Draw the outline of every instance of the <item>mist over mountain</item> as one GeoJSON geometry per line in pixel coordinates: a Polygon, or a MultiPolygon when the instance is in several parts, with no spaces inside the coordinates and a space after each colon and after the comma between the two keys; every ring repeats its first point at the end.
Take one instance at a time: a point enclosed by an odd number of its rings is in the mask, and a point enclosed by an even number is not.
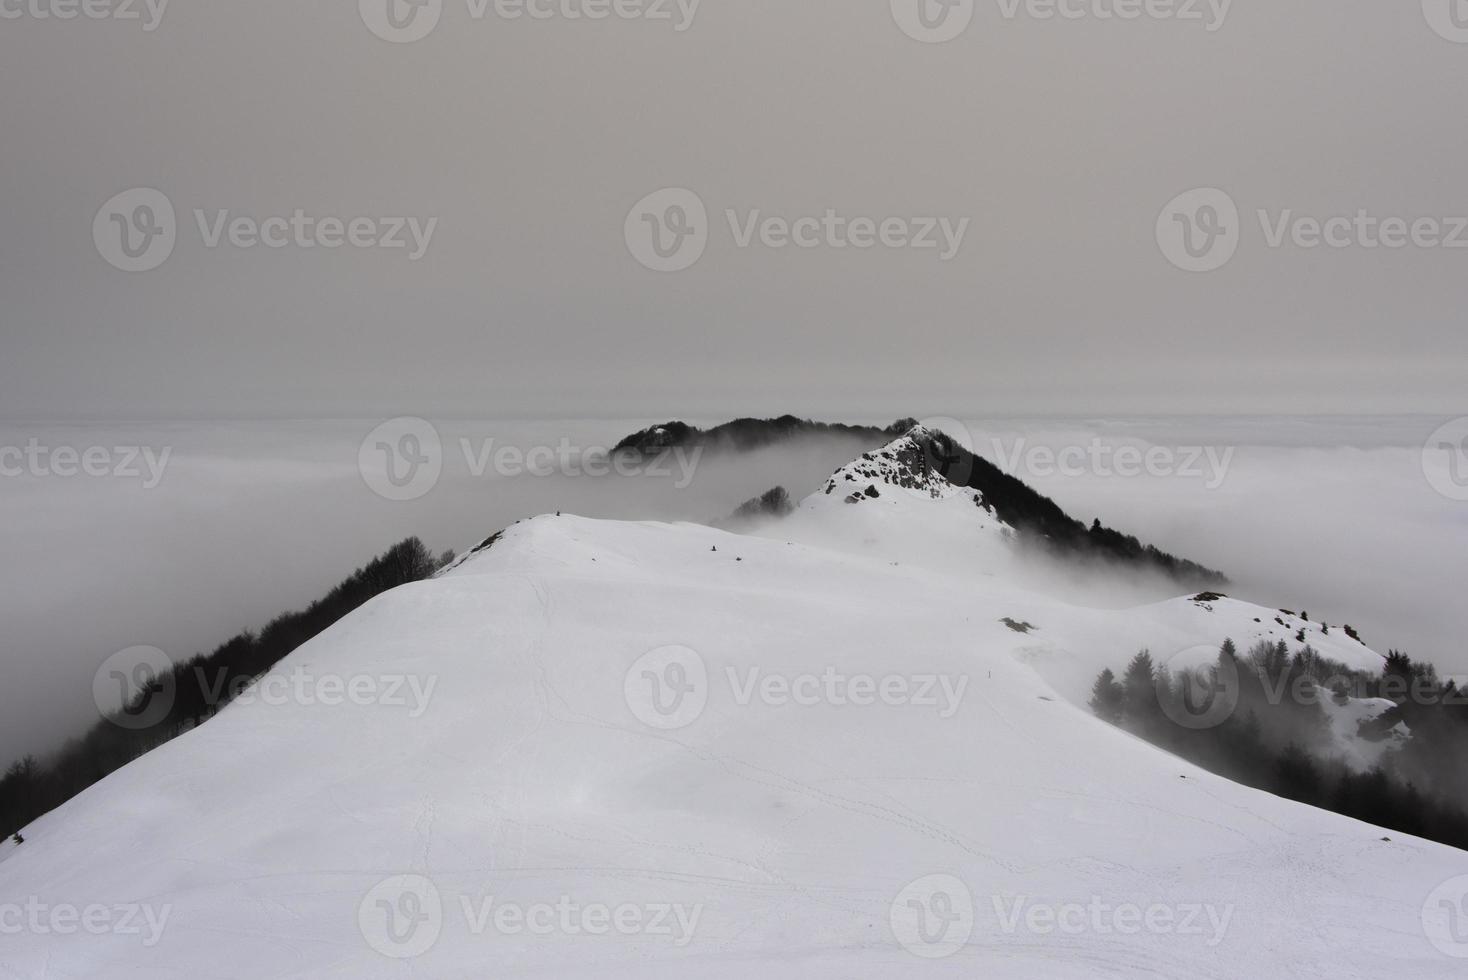
{"type": "Polygon", "coordinates": [[[706,449],[718,452],[736,451],[745,452],[804,437],[838,437],[878,445],[916,425],[912,419],[900,420],[882,429],[871,426],[821,422],[785,415],[771,419],[740,418],[705,429],[676,420],[648,427],[625,437],[613,448],[613,452],[630,452],[644,455],[653,454],[677,447],[706,449]]]}
{"type": "MultiPolygon", "coordinates": [[[[834,434],[880,445],[895,437],[918,431],[911,445],[904,446],[902,466],[915,473],[920,470],[936,473],[950,482],[979,491],[989,507],[1030,545],[1068,560],[1114,564],[1122,569],[1162,575],[1186,587],[1226,587],[1227,575],[1192,560],[1176,557],[1125,533],[1103,526],[1098,518],[1088,525],[1068,515],[1053,501],[966,447],[950,434],[919,427],[916,419],[901,419],[884,428],[815,422],[788,415],[773,419],[739,419],[707,430],[676,421],[644,429],[621,440],[613,451],[650,456],[676,449],[701,449],[719,453],[740,452],[834,434]]],[[[751,502],[742,508],[745,519],[757,513],[760,506],[751,502]]]]}
{"type": "MultiPolygon", "coordinates": [[[[1117,956],[1154,975],[1455,976],[1435,898],[1447,877],[1468,874],[1468,853],[1250,788],[1117,728],[1147,688],[1161,713],[1233,745],[1232,728],[1211,718],[1221,700],[1162,699],[1154,668],[1129,670],[1118,695],[1093,683],[1099,670],[1129,658],[1186,678],[1231,646],[1282,651],[1261,664],[1271,678],[1291,653],[1313,668],[1386,678],[1401,669],[1350,630],[1206,591],[1125,609],[1083,605],[1025,575],[1026,536],[982,490],[953,479],[952,447],[932,431],[915,427],[845,464],[795,502],[778,496],[745,535],[688,523],[595,520],[551,513],[497,531],[429,578],[377,594],[264,669],[201,723],[170,727],[154,748],[0,844],[0,882],[46,906],[83,894],[139,913],[147,941],[113,930],[62,944],[36,930],[8,938],[3,961],[14,972],[260,976],[479,976],[490,961],[523,975],[620,977],[673,974],[833,977],[900,974],[1086,977],[1117,956]]],[[[1394,719],[1344,693],[1340,721],[1318,731],[1319,746],[1371,765],[1411,744],[1394,719]]],[[[416,544],[388,564],[415,579],[434,561],[416,544]]],[[[148,688],[127,714],[147,720],[163,690],[148,688]]],[[[1386,800],[1366,775],[1347,786],[1357,800],[1386,800]]]]}

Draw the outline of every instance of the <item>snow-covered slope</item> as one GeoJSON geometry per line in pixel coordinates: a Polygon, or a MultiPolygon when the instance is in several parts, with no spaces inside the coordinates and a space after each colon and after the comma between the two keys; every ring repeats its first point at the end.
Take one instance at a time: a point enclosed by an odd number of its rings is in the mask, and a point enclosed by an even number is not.
{"type": "Polygon", "coordinates": [[[982,587],[982,597],[1003,610],[1004,617],[1035,626],[1023,656],[1070,699],[1084,704],[1092,682],[1103,667],[1120,668],[1140,649],[1149,649],[1158,662],[1177,670],[1213,661],[1225,639],[1232,639],[1242,653],[1261,641],[1285,641],[1292,653],[1308,647],[1353,669],[1379,673],[1385,659],[1342,628],[1310,621],[1297,614],[1210,593],[1181,596],[1139,607],[1091,609],[1077,597],[1071,607],[1057,599],[1052,576],[1032,574],[1031,564],[1019,553],[1015,531],[995,515],[977,491],[954,486],[933,470],[930,432],[920,426],[880,450],[870,452],[837,471],[821,489],[805,498],[791,516],[758,529],[763,535],[813,545],[901,567],[915,566],[948,578],[965,578],[982,587]],[[1057,607],[1065,610],[1058,618],[1047,613],[1057,607]]]}
{"type": "MultiPolygon", "coordinates": [[[[1424,937],[1420,910],[1438,884],[1468,872],[1468,854],[1285,801],[1215,777],[1099,721],[1073,702],[1094,665],[1124,661],[1142,641],[1185,648],[1215,642],[1254,618],[1243,604],[1178,601],[1132,611],[1080,609],[983,575],[958,575],[898,558],[699,527],[546,517],[520,523],[443,576],[378,598],[287,658],[271,677],[361,684],[383,694],[372,703],[329,704],[317,696],[248,700],[120,771],[31,827],[0,868],[0,904],[144,906],[167,920],[160,936],[23,931],[0,934],[0,977],[202,978],[761,977],[1451,977],[1462,970],[1424,937]]],[[[804,504],[790,528],[833,535],[842,520],[951,526],[950,516],[975,519],[972,544],[1005,536],[972,498],[881,488],[863,503],[804,504]]]]}

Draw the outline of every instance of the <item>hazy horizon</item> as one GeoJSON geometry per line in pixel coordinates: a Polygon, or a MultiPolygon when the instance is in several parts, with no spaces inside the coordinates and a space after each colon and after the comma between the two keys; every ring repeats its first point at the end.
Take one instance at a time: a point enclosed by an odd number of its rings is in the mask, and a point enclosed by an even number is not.
{"type": "MultiPolygon", "coordinates": [[[[173,425],[160,428],[5,426],[5,444],[153,446],[155,460],[169,452],[162,480],[150,490],[145,457],[136,476],[8,478],[0,545],[10,557],[0,580],[0,617],[8,626],[0,645],[10,680],[0,692],[0,755],[43,754],[96,719],[91,674],[110,653],[136,645],[158,646],[177,659],[208,651],[241,630],[257,630],[274,615],[309,604],[355,568],[403,537],[417,534],[435,551],[464,550],[514,520],[559,510],[615,519],[714,520],[778,482],[799,499],[855,454],[854,444],[835,439],[739,456],[692,459],[692,483],[672,458],[666,474],[579,476],[549,455],[562,442],[579,452],[608,446],[660,418],[571,424],[433,421],[442,444],[443,474],[422,497],[387,501],[363,482],[358,451],[380,419],[338,423],[173,425]],[[508,459],[509,471],[492,454],[504,448],[547,450],[543,462],[508,459]],[[556,472],[536,477],[534,465],[556,472]]],[[[1235,594],[1265,604],[1307,608],[1322,620],[1353,623],[1375,649],[1404,648],[1449,673],[1468,672],[1468,653],[1453,643],[1468,631],[1468,615],[1453,600],[1468,564],[1453,543],[1467,520],[1460,503],[1435,493],[1422,471],[1422,446],[1436,419],[1153,419],[1094,420],[936,419],[962,428],[975,450],[1053,498],[1077,519],[1102,522],[1233,576],[1235,594]],[[1173,449],[1179,474],[1107,475],[1103,462],[1083,475],[1033,465],[1035,447],[1087,447],[1095,441],[1113,448],[1131,443],[1173,449]],[[1212,449],[1189,468],[1186,448],[1212,449]]],[[[886,426],[895,419],[828,419],[886,426]]],[[[705,427],[728,419],[693,418],[705,427]]]]}

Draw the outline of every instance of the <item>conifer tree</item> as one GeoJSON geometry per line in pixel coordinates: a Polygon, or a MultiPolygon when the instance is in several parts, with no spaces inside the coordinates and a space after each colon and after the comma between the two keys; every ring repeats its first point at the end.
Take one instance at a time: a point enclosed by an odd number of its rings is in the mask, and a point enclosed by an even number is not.
{"type": "Polygon", "coordinates": [[[1123,714],[1125,694],[1123,688],[1117,681],[1112,671],[1108,668],[1103,670],[1094,685],[1090,706],[1097,716],[1113,724],[1119,724],[1123,714]]]}

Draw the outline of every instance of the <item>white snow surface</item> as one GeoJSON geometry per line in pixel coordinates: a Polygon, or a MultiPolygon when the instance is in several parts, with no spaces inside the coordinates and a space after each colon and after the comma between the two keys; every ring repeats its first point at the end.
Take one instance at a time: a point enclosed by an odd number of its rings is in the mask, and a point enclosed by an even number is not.
{"type": "MultiPolygon", "coordinates": [[[[423,712],[389,704],[235,703],[213,720],[138,760],[31,826],[0,866],[0,903],[145,904],[170,912],[161,942],[147,947],[134,935],[0,934],[0,978],[728,978],[1459,977],[1463,968],[1424,938],[1420,909],[1440,882],[1468,872],[1468,854],[1264,794],[1216,777],[1094,718],[1083,705],[1095,673],[1148,645],[1159,658],[1285,632],[1259,606],[1182,598],[1133,610],[1084,609],[1010,584],[999,565],[1007,530],[969,496],[887,486],[863,504],[808,499],[788,523],[748,537],[697,526],[544,517],[524,522],[444,575],[379,597],[300,649],[271,672],[350,678],[408,676],[437,685],[423,712]],[[493,897],[496,904],[697,910],[692,936],[477,928],[462,909],[493,897]],[[739,698],[752,670],[760,677],[941,678],[962,697],[932,705],[739,698]],[[694,652],[707,671],[706,706],[685,728],[653,728],[636,711],[645,655],[672,644],[694,652]],[[937,874],[973,898],[972,925],[943,959],[899,935],[910,884],[937,874]],[[443,908],[429,947],[411,959],[388,956],[371,923],[402,903],[382,882],[404,874],[429,880],[443,908]],[[1005,924],[1019,906],[1166,908],[1195,927],[1119,930],[1109,918],[1075,917],[1081,929],[1005,924]],[[930,534],[976,557],[967,574],[922,560],[930,534]],[[1005,616],[1036,627],[1024,634],[1000,622],[1005,616]]],[[[1377,655],[1336,631],[1310,641],[1327,656],[1379,664],[1377,655]]]]}

